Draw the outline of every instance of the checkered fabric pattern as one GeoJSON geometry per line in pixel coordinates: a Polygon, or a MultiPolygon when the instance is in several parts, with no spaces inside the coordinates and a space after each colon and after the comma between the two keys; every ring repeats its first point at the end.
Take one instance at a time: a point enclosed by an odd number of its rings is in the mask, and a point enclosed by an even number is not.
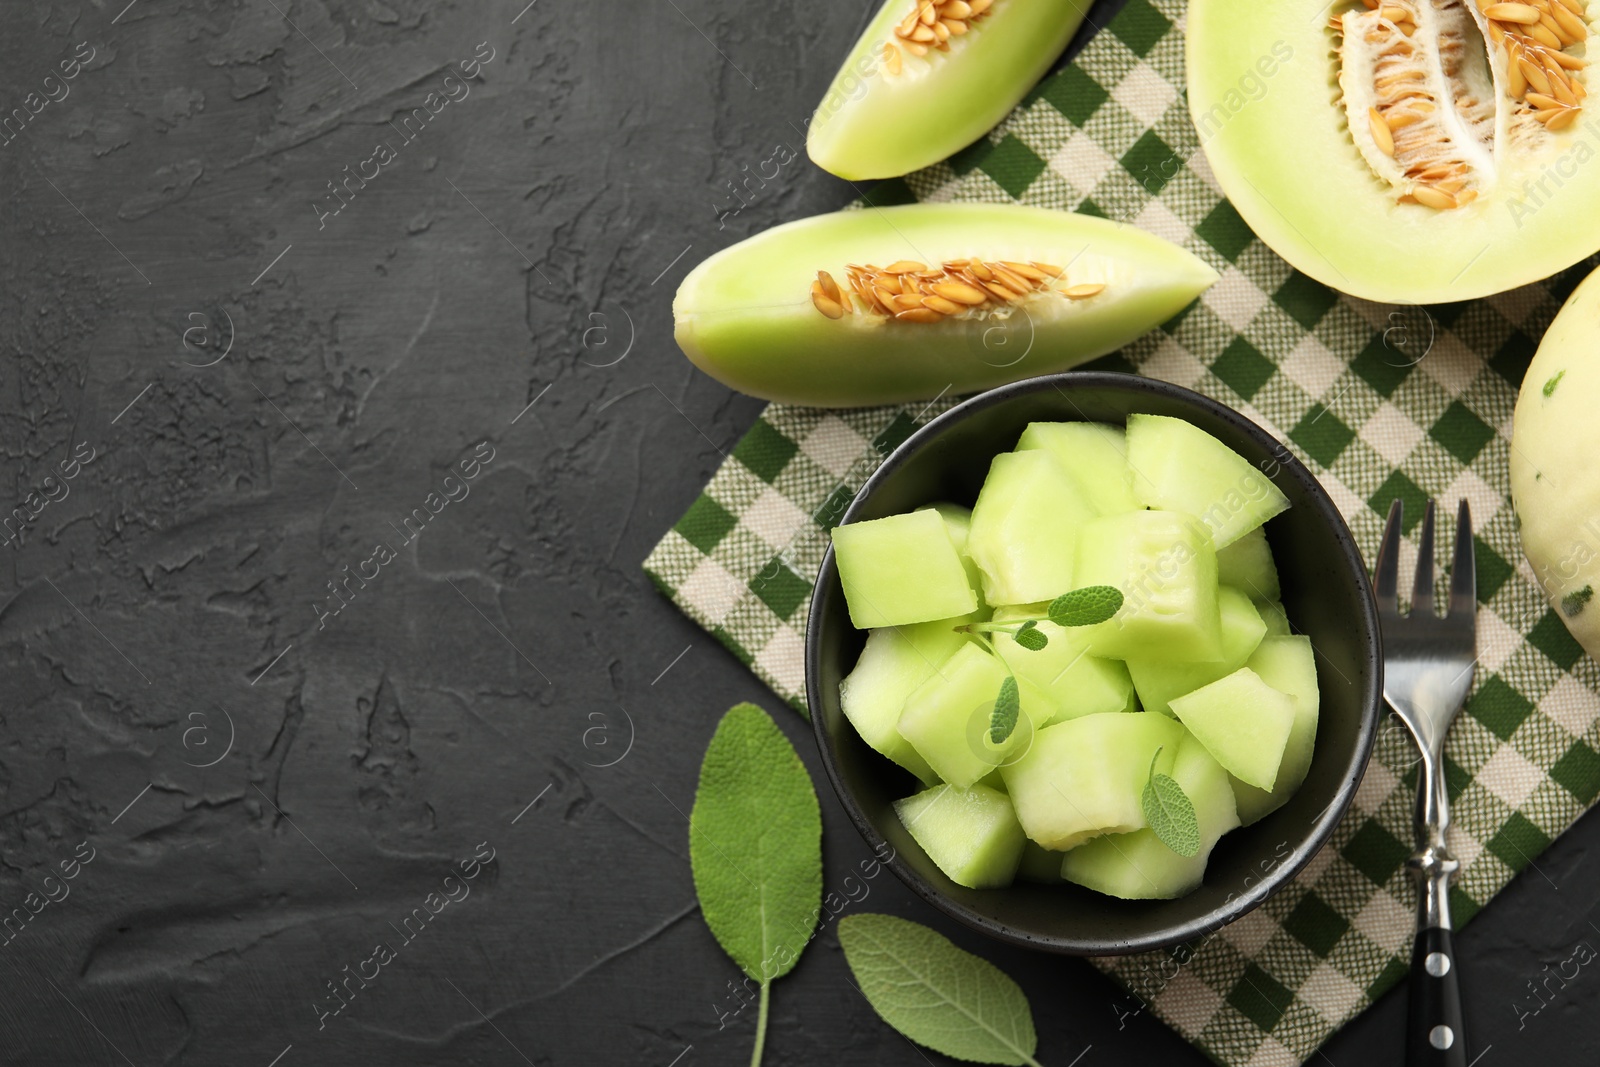
{"type": "MultiPolygon", "coordinates": [[[[1547,282],[1485,300],[1422,309],[1377,305],[1341,296],[1292,269],[1255,237],[1216,187],[1184,102],[1182,1],[1132,0],[1074,62],[1042,84],[991,137],[935,168],[874,188],[873,204],[934,200],[1012,201],[1121,218],[1192,250],[1222,273],[1221,280],[1183,314],[1099,365],[1167,379],[1226,402],[1274,432],[1317,474],[1372,559],[1391,500],[1405,501],[1408,539],[1400,566],[1408,574],[1415,555],[1414,528],[1427,497],[1470,500],[1477,529],[1480,661],[1474,690],[1448,741],[1447,769],[1455,822],[1449,842],[1463,865],[1452,893],[1457,925],[1469,920],[1600,795],[1600,673],[1545,602],[1520,552],[1509,496],[1508,443],[1517,386],[1546,326],[1590,263],[1547,282]]],[[[1216,1062],[1234,1067],[1301,1064],[1334,1031],[1405,974],[1413,925],[1414,891],[1402,864],[1410,850],[1415,761],[1404,731],[1389,721],[1355,802],[1330,843],[1292,885],[1173,964],[1168,953],[1096,962],[1216,1062]]],[[[644,563],[658,586],[803,713],[802,637],[811,584],[831,527],[870,471],[919,425],[949,406],[935,405],[834,412],[772,405],[746,435],[700,497],[644,563]]]]}

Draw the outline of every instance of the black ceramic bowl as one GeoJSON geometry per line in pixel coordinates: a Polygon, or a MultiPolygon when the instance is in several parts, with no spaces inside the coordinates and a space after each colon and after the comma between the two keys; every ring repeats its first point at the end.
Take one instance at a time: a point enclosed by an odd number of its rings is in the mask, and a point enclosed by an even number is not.
{"type": "Polygon", "coordinates": [[[916,893],[941,910],[994,938],[1075,956],[1124,954],[1176,944],[1208,933],[1244,915],[1291,880],[1321,848],[1348,807],[1365,769],[1380,716],[1382,675],[1378,623],[1365,567],[1345,523],[1316,479],[1270,434],[1231,409],[1192,391],[1160,381],[1116,373],[1070,373],[1030,379],[977,396],[932,421],[899,447],[864,485],[841,521],[876,519],[943,499],[971,505],[995,454],[1012,449],[1028,422],[1090,420],[1121,424],[1131,412],[1182,417],[1215,436],[1270,475],[1293,505],[1266,525],[1267,535],[1280,571],[1285,608],[1295,631],[1309,636],[1316,651],[1322,705],[1313,762],[1304,785],[1286,805],[1256,824],[1224,835],[1211,856],[1202,887],[1173,901],[1121,901],[1072,885],[1017,884],[1007,889],[969,890],[945,877],[899,824],[891,804],[921,788],[912,776],[865,745],[841,713],[838,684],[858,658],[865,635],[850,624],[831,548],[821,564],[806,635],[806,683],[811,716],[826,770],[846,810],[872,848],[887,842],[895,851],[890,866],[916,893]]]}

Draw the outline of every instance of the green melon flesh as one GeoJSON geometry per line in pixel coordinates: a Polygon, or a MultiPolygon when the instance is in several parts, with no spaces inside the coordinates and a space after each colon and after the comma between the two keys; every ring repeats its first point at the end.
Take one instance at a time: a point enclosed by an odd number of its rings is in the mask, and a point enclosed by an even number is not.
{"type": "Polygon", "coordinates": [[[1084,716],[1038,730],[1027,753],[1001,769],[1018,817],[1028,837],[1046,848],[1064,850],[1101,834],[1127,832],[1146,826],[1140,800],[1156,751],[1156,771],[1168,774],[1183,730],[1177,722],[1164,716],[1144,712],[1128,714],[1115,713],[1084,716]]]}
{"type": "Polygon", "coordinates": [[[1256,527],[1217,553],[1219,581],[1223,584],[1234,586],[1248,593],[1252,598],[1275,601],[1282,595],[1276,566],[1266,539],[1264,527],[1256,527]]]}
{"type": "Polygon", "coordinates": [[[977,566],[968,553],[967,546],[971,525],[971,509],[949,502],[939,502],[915,510],[922,511],[931,510],[937,513],[944,519],[947,532],[960,557],[971,587],[979,600],[979,614],[985,607],[982,597],[982,576],[977,566]]]}
{"type": "Polygon", "coordinates": [[[1179,312],[1217,279],[1217,273],[1185,250],[1139,229],[1084,215],[1014,205],[918,204],[831,214],[778,226],[711,256],[687,275],[673,305],[676,341],[693,363],[729,387],[770,400],[826,407],[867,406],[966,393],[1065,368],[1116,350],[1179,312]],[[1064,284],[1105,283],[1103,292],[1077,301],[1052,292],[1033,295],[1015,308],[921,325],[858,312],[831,320],[813,306],[810,287],[823,270],[843,285],[846,263],[888,266],[904,258],[935,265],[975,257],[990,261],[1042,262],[1067,268],[1064,284]]]}
{"type": "Polygon", "coordinates": [[[1086,629],[1088,645],[1093,654],[1121,659],[1158,652],[1173,661],[1211,661],[1221,657],[1216,556],[1202,529],[1187,516],[1166,511],[1136,511],[1098,519],[1084,526],[1079,534],[1074,575],[1076,586],[1109,585],[1123,591],[1124,605],[1115,618],[1086,629]]]}
{"type": "Polygon", "coordinates": [[[903,825],[934,862],[953,882],[971,888],[992,888],[1010,885],[1016,874],[1025,839],[1008,796],[978,784],[964,791],[949,785],[939,785],[895,803],[894,808],[903,825]]]}
{"type": "Polygon", "coordinates": [[[1222,550],[1289,506],[1287,497],[1260,471],[1219,440],[1185,420],[1167,416],[1136,414],[1130,416],[1127,424],[1128,460],[1133,471],[1134,495],[1148,507],[1181,512],[1200,519],[1210,533],[1214,549],[1222,550]]]}
{"type": "MultiPolygon", "coordinates": [[[[1121,661],[1089,655],[1086,628],[1062,628],[1044,619],[1036,624],[1049,640],[1046,648],[1034,651],[1022,648],[1010,634],[998,633],[993,635],[995,650],[1018,678],[1028,680],[1049,695],[1056,708],[1054,717],[1042,726],[1086,715],[1133,711],[1133,682],[1126,667],[1121,661]]],[[[1012,618],[1039,618],[1047,605],[1004,609],[996,615],[996,621],[1004,622],[1012,618]]]]}
{"type": "Polygon", "coordinates": [[[869,746],[918,777],[923,783],[932,783],[937,776],[915,749],[899,732],[897,726],[906,698],[935,673],[936,669],[970,639],[954,630],[955,620],[944,620],[909,626],[879,629],[870,632],[856,665],[839,685],[842,712],[869,746]]]}
{"type": "Polygon", "coordinates": [[[1265,624],[1269,636],[1280,636],[1289,635],[1292,631],[1283,605],[1278,601],[1256,600],[1254,604],[1265,624]]]}
{"type": "Polygon", "coordinates": [[[1009,738],[998,746],[990,740],[989,721],[1001,684],[1008,673],[1001,660],[975,642],[966,642],[905,700],[897,728],[942,781],[965,789],[1028,748],[1037,727],[1055,716],[1054,706],[1043,693],[1019,679],[1021,718],[1009,738]]]}
{"type": "Polygon", "coordinates": [[[1564,624],[1591,657],[1600,657],[1600,605],[1594,598],[1600,587],[1600,438],[1600,420],[1594,416],[1600,397],[1600,362],[1595,355],[1600,338],[1600,275],[1597,271],[1579,286],[1549,327],[1525,375],[1515,409],[1510,461],[1511,489],[1523,550],[1541,589],[1564,624]]]}
{"type": "MultiPolygon", "coordinates": [[[[1478,299],[1544,278],[1600,249],[1600,167],[1590,112],[1558,134],[1524,126],[1514,139],[1506,126],[1491,147],[1494,173],[1474,202],[1449,211],[1399,203],[1362,157],[1341,103],[1328,6],[1323,0],[1287,0],[1264,7],[1232,0],[1194,0],[1187,7],[1186,39],[1187,98],[1211,170],[1232,205],[1262,240],[1297,269],[1326,285],[1386,306],[1410,306],[1478,299]]],[[[1466,39],[1466,54],[1482,58],[1487,50],[1481,33],[1466,39]]],[[[1429,341],[1425,335],[1406,346],[1420,360],[1429,341]]],[[[1503,100],[1499,124],[1511,121],[1511,101],[1503,100]]],[[[1577,75],[1592,86],[1592,70],[1577,75]]]]}
{"type": "Polygon", "coordinates": [[[919,0],[888,0],[869,24],[850,53],[810,121],[806,149],[816,165],[850,181],[896,177],[936,163],[984,135],[999,123],[1035,84],[1065,48],[1087,12],[1087,3],[1043,4],[997,0],[989,10],[966,25],[966,32],[950,38],[947,50],[931,49],[923,57],[912,54],[894,32],[898,23],[918,10],[919,0]],[[900,48],[898,74],[884,55],[886,41],[900,48]]]}
{"type": "Polygon", "coordinates": [[[1246,783],[1265,790],[1272,790],[1296,719],[1292,698],[1268,686],[1254,671],[1245,666],[1219,680],[1169,702],[1171,710],[1226,770],[1246,783]]]}
{"type": "Polygon", "coordinates": [[[1192,735],[1184,733],[1170,772],[1195,807],[1200,833],[1200,849],[1194,857],[1179,857],[1148,828],[1091,840],[1064,854],[1060,873],[1067,880],[1109,895],[1125,899],[1175,899],[1200,886],[1210,854],[1220,836],[1240,825],[1228,774],[1192,735]]]}
{"type": "Polygon", "coordinates": [[[1182,662],[1169,660],[1156,649],[1147,654],[1128,658],[1125,664],[1144,710],[1170,714],[1169,702],[1174,698],[1191,692],[1221,678],[1246,664],[1266,635],[1266,625],[1247,596],[1232,587],[1224,586],[1219,589],[1218,603],[1220,620],[1222,657],[1214,662],[1182,662]]]}
{"type": "Polygon", "coordinates": [[[834,527],[832,534],[836,562],[852,623],[863,629],[919,623],[967,614],[977,609],[978,600],[943,518],[936,511],[920,511],[834,527]]]}
{"type": "Polygon", "coordinates": [[[1083,493],[1047,452],[1040,451],[1002,453],[995,456],[974,508],[967,549],[982,571],[985,601],[993,605],[1012,605],[1052,599],[1072,589],[1074,532],[1097,514],[1083,493]]]}
{"type": "Polygon", "coordinates": [[[1128,466],[1125,431],[1120,427],[1094,422],[1036,422],[1026,428],[1017,445],[1017,451],[1038,449],[1050,453],[1069,474],[1102,516],[1141,508],[1133,496],[1131,473],[1128,466]]]}
{"type": "Polygon", "coordinates": [[[1234,778],[1232,784],[1242,822],[1249,825],[1282,806],[1303,784],[1311,763],[1319,718],[1320,696],[1313,649],[1309,638],[1304,636],[1266,637],[1246,664],[1268,685],[1292,698],[1294,720],[1271,792],[1260,789],[1234,778]]]}

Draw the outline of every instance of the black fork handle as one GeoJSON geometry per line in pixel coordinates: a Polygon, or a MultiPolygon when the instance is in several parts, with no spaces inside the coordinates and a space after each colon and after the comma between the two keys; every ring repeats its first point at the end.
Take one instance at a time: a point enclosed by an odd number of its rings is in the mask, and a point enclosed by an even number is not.
{"type": "Polygon", "coordinates": [[[1456,959],[1451,931],[1437,926],[1419,930],[1414,942],[1409,983],[1409,1028],[1406,1067],[1464,1067],[1468,1064],[1456,959]]]}

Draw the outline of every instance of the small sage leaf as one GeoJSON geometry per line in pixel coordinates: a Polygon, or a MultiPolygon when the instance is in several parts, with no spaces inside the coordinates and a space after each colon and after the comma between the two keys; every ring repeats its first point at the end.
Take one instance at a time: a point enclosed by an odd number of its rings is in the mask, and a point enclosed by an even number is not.
{"type": "Polygon", "coordinates": [[[1155,773],[1154,768],[1160,749],[1152,758],[1149,778],[1141,798],[1141,806],[1146,819],[1158,839],[1177,855],[1188,858],[1199,854],[1200,834],[1197,816],[1192,803],[1178,782],[1168,775],[1155,773]]]}
{"type": "Polygon", "coordinates": [[[848,916],[839,922],[839,939],[849,966],[864,996],[882,1019],[912,1041],[961,1060],[990,1064],[1039,1066],[1033,1055],[1038,1043],[1030,1006],[1020,986],[992,964],[953,945],[949,940],[923,925],[888,915],[867,913],[848,916]]]}
{"type": "Polygon", "coordinates": [[[1048,636],[1038,628],[1036,620],[1027,620],[1013,636],[1016,643],[1023,648],[1030,651],[1040,651],[1048,645],[1048,636]]]}
{"type": "Polygon", "coordinates": [[[1123,595],[1118,588],[1110,586],[1090,586],[1071,591],[1060,596],[1049,605],[1048,614],[1050,621],[1061,627],[1077,627],[1093,625],[1109,620],[1119,611],[1123,603],[1123,595]]]}
{"type": "Polygon", "coordinates": [[[820,808],[810,778],[791,744],[768,714],[754,704],[742,703],[732,708],[720,722],[704,757],[690,823],[690,856],[693,878],[703,917],[719,944],[750,978],[765,984],[791,970],[810,938],[820,909],[822,872],[820,808]]]}
{"type": "Polygon", "coordinates": [[[1014,676],[1008,675],[1002,682],[991,716],[989,736],[992,743],[997,745],[1002,744],[1010,737],[1018,722],[1020,711],[1020,698],[1018,684],[1014,676]]]}

